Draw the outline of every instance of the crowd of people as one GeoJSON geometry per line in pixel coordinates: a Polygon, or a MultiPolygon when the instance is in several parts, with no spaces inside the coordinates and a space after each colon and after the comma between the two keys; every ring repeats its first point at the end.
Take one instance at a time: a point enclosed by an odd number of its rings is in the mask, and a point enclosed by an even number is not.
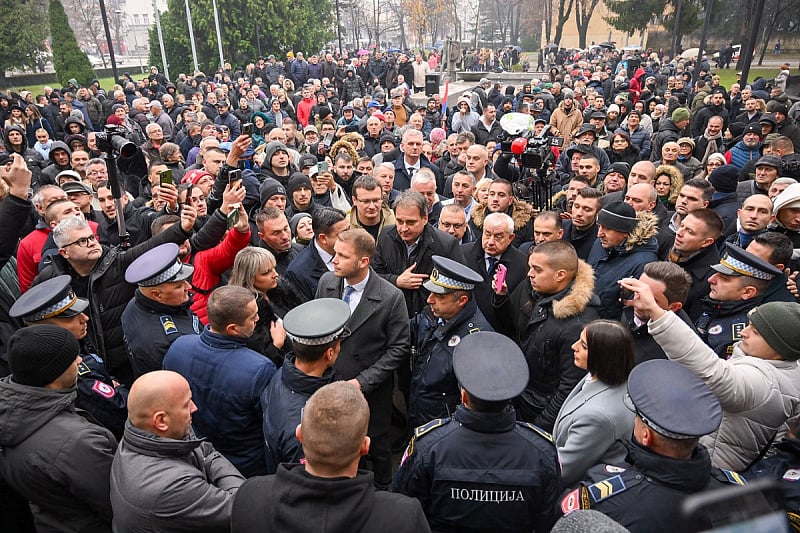
{"type": "Polygon", "coordinates": [[[449,104],[438,94],[422,96],[434,56],[373,53],[356,57],[290,52],[283,63],[270,55],[244,67],[168,80],[154,66],[141,81],[127,75],[107,91],[97,84],[0,95],[3,150],[0,154],[0,490],[2,531],[468,531],[598,531],[680,531],[682,501],[693,494],[762,477],[783,481],[789,512],[800,512],[798,437],[794,423],[800,411],[800,291],[800,154],[799,106],[787,97],[788,64],[772,79],[724,88],[706,64],[603,50],[557,65],[518,89],[484,79],[449,104]],[[548,145],[543,174],[550,194],[532,202],[520,185],[528,174],[499,122],[507,113],[530,122],[530,136],[563,139],[548,145]]]}

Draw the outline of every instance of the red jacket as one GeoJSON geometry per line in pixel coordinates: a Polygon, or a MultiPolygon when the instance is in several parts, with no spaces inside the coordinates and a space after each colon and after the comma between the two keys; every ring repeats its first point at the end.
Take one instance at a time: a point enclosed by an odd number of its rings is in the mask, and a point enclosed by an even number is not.
{"type": "Polygon", "coordinates": [[[237,253],[248,245],[251,233],[249,228],[243,233],[236,230],[228,231],[221,243],[214,247],[197,253],[187,258],[187,263],[190,259],[195,269],[191,281],[194,292],[192,300],[191,309],[198,317],[204,326],[208,323],[207,312],[207,304],[210,293],[219,285],[222,274],[232,267],[237,253]]]}

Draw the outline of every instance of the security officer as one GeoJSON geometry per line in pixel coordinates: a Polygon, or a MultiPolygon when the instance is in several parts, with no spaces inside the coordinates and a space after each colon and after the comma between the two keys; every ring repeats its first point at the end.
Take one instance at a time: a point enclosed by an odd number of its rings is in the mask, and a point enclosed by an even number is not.
{"type": "Polygon", "coordinates": [[[716,271],[709,279],[710,293],[703,301],[703,313],[695,323],[696,328],[703,340],[723,359],[729,358],[733,352],[733,345],[741,339],[740,333],[748,324],[747,313],[762,303],[764,294],[773,279],[782,274],[781,270],[751,253],[731,243],[726,243],[727,253],[718,264],[710,266],[716,271]]]}
{"type": "Polygon", "coordinates": [[[626,404],[636,415],[633,435],[626,445],[628,452],[627,463],[619,465],[598,465],[588,470],[586,480],[562,498],[561,511],[565,514],[580,509],[597,509],[634,532],[671,532],[683,529],[680,519],[681,503],[687,495],[729,484],[745,484],[743,479],[738,473],[713,468],[706,448],[699,443],[699,437],[716,431],[722,420],[722,409],[719,401],[708,386],[690,370],[670,360],[656,359],[637,364],[629,376],[626,404]]]}
{"type": "Polygon", "coordinates": [[[92,353],[86,337],[89,318],[84,312],[89,306],[89,300],[75,296],[70,285],[71,277],[67,275],[60,275],[36,285],[21,295],[10,309],[8,314],[13,318],[20,318],[28,325],[52,324],[71,332],[81,345],[81,361],[78,366],[77,395],[76,406],[90,413],[98,422],[111,431],[119,439],[122,434],[127,416],[126,404],[128,392],[127,387],[115,382],[107,372],[103,360],[98,354],[92,353]]]}
{"type": "Polygon", "coordinates": [[[433,531],[550,531],[555,521],[557,496],[561,488],[561,474],[556,451],[549,434],[529,423],[517,422],[515,411],[509,401],[523,391],[529,378],[525,358],[520,349],[511,339],[495,332],[479,332],[467,336],[456,345],[453,356],[454,371],[461,388],[461,404],[456,408],[451,418],[434,420],[416,429],[395,478],[393,490],[416,498],[420,501],[433,531]]]}
{"type": "Polygon", "coordinates": [[[430,276],[422,285],[430,292],[427,300],[428,306],[410,320],[411,354],[411,385],[409,397],[409,418],[412,428],[436,419],[450,416],[460,399],[458,383],[453,372],[453,351],[463,338],[478,331],[494,331],[478,307],[472,293],[476,285],[483,282],[483,277],[468,267],[448,258],[434,255],[432,259],[434,267],[430,276]]]}
{"type": "Polygon", "coordinates": [[[266,446],[267,474],[275,474],[279,463],[299,463],[304,456],[302,447],[295,435],[296,428],[301,421],[303,409],[309,397],[319,389],[335,380],[334,365],[341,349],[341,341],[351,333],[345,326],[350,317],[350,308],[343,300],[330,298],[320,298],[305,303],[289,311],[283,319],[283,326],[292,341],[293,351],[287,354],[283,364],[278,370],[261,396],[263,415],[263,429],[266,446]]]}
{"type": "Polygon", "coordinates": [[[179,245],[172,243],[164,243],[141,255],[127,267],[124,279],[129,283],[139,285],[134,297],[125,308],[121,320],[130,359],[135,378],[149,371],[162,370],[162,361],[171,343],[180,336],[186,334],[199,334],[202,328],[198,318],[190,311],[189,280],[195,268],[179,261],[179,245]]]}
{"type": "Polygon", "coordinates": [[[777,453],[756,463],[745,472],[748,481],[764,478],[779,481],[784,497],[785,508],[793,531],[800,531],[800,439],[798,435],[799,425],[796,421],[792,426],[790,432],[779,442],[775,446],[777,453]]]}

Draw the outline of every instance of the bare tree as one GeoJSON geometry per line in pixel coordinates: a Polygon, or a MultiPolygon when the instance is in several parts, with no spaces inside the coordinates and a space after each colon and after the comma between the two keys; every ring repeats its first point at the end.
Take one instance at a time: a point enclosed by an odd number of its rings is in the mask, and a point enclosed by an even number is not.
{"type": "Polygon", "coordinates": [[[555,33],[553,37],[553,42],[559,45],[563,34],[563,27],[569,19],[572,11],[575,0],[557,0],[557,7],[558,11],[555,29],[555,33]]]}
{"type": "Polygon", "coordinates": [[[588,26],[591,20],[593,13],[599,2],[599,0],[575,0],[576,18],[576,22],[579,38],[579,47],[583,49],[587,48],[587,36],[588,26]]]}
{"type": "Polygon", "coordinates": [[[100,44],[105,42],[104,35],[104,30],[98,2],[95,0],[62,0],[66,13],[80,45],[95,50],[98,56],[102,58],[105,67],[105,57],[103,53],[104,46],[100,44]]]}

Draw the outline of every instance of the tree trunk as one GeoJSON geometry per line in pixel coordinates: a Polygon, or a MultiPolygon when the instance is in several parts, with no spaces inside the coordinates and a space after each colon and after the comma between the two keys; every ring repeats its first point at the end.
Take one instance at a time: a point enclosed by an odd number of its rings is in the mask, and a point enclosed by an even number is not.
{"type": "Polygon", "coordinates": [[[560,42],[563,34],[563,29],[571,14],[575,0],[558,0],[558,17],[555,30],[555,34],[552,41],[560,46],[560,42]]]}
{"type": "Polygon", "coordinates": [[[544,44],[548,44],[551,42],[552,30],[552,0],[544,0],[544,10],[545,31],[546,43],[544,44]]]}

